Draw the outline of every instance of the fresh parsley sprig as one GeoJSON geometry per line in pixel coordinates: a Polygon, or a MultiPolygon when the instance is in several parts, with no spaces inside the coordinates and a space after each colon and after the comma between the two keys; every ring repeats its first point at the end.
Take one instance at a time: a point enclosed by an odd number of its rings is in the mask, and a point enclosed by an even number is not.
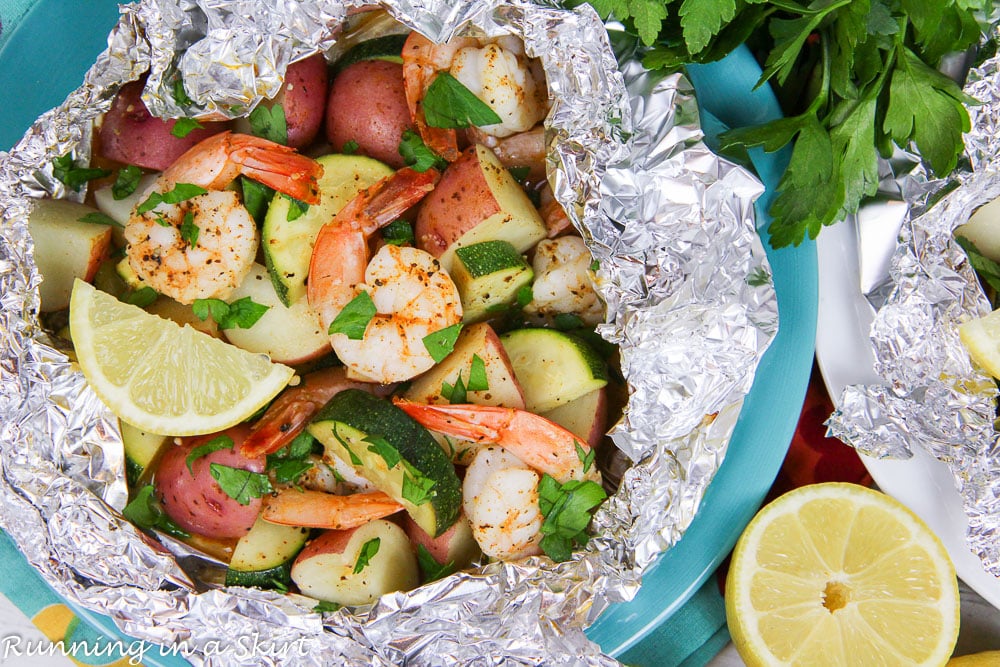
{"type": "Polygon", "coordinates": [[[571,480],[562,485],[546,473],[538,485],[539,507],[544,518],[540,531],[543,536],[539,546],[549,557],[558,562],[568,560],[571,556],[574,545],[585,545],[588,539],[586,529],[590,522],[593,512],[607,497],[606,493],[600,485],[590,480],[583,481],[571,480]]]}
{"type": "Polygon", "coordinates": [[[253,301],[251,297],[247,296],[231,302],[213,298],[195,299],[192,305],[193,314],[204,322],[210,315],[220,329],[228,329],[239,328],[248,329],[254,326],[267,311],[270,307],[253,301]]]}
{"type": "Polygon", "coordinates": [[[685,64],[718,60],[746,41],[764,65],[759,85],[768,80],[775,86],[786,117],[759,126],[735,129],[720,136],[722,150],[736,153],[758,145],[771,152],[791,143],[791,159],[778,185],[771,211],[771,244],[775,247],[796,245],[857,210],[861,201],[877,192],[879,155],[889,156],[894,145],[916,148],[932,172],[941,177],[953,170],[963,149],[962,133],[971,126],[965,105],[976,103],[937,68],[947,53],[964,51],[981,39],[975,12],[991,8],[987,0],[818,0],[810,3],[793,0],[588,0],[602,16],[618,18],[650,48],[643,61],[651,69],[680,67],[685,64]]]}

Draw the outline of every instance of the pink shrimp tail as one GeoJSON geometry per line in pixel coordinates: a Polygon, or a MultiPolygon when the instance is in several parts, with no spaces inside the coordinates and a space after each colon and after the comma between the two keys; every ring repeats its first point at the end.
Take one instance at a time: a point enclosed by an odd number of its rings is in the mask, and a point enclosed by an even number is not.
{"type": "Polygon", "coordinates": [[[394,403],[426,428],[449,435],[479,442],[495,443],[521,459],[528,466],[551,475],[561,482],[581,478],[585,475],[580,455],[590,451],[589,445],[571,432],[549,420],[528,411],[510,408],[475,405],[471,404],[427,405],[410,402],[404,399],[394,398],[394,403]]]}
{"type": "Polygon", "coordinates": [[[393,386],[382,386],[348,380],[344,368],[338,367],[313,372],[305,375],[299,385],[286,389],[251,427],[250,433],[241,446],[241,452],[245,457],[254,458],[274,453],[287,445],[301,433],[315,414],[336,394],[345,389],[358,388],[378,394],[391,391],[393,386]]]}
{"type": "Polygon", "coordinates": [[[287,489],[269,497],[262,511],[262,517],[269,522],[286,525],[334,530],[343,530],[357,527],[400,511],[404,508],[382,491],[340,496],[312,490],[287,489]]]}
{"type": "Polygon", "coordinates": [[[232,134],[230,158],[242,167],[240,173],[282,193],[309,204],[319,204],[318,178],[322,176],[323,167],[314,160],[298,153],[293,148],[250,135],[232,134]]]}

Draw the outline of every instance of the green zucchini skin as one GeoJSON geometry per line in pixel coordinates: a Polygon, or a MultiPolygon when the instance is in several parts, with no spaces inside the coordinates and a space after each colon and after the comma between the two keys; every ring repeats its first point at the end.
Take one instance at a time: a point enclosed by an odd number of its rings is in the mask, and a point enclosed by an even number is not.
{"type": "Polygon", "coordinates": [[[462,502],[461,483],[449,458],[425,428],[389,401],[357,389],[348,389],[338,393],[318,412],[308,427],[308,431],[323,444],[327,452],[352,465],[358,473],[405,507],[410,516],[430,535],[439,536],[457,520],[462,502]],[[411,479],[425,478],[433,482],[424,502],[415,503],[403,495],[407,476],[411,479]],[[400,460],[390,468],[382,455],[378,453],[367,438],[383,438],[398,453],[400,460]]]}
{"type": "Polygon", "coordinates": [[[310,529],[273,524],[258,518],[251,530],[238,540],[226,576],[225,585],[265,588],[279,588],[291,584],[290,571],[294,560],[305,544],[310,534],[310,529]]]}

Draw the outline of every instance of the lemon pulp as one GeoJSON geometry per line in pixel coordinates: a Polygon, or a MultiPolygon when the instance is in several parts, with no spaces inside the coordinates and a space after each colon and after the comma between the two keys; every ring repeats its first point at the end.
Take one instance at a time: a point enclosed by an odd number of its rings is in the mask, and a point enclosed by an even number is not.
{"type": "Polygon", "coordinates": [[[891,497],[857,485],[833,483],[813,485],[794,490],[765,507],[748,526],[735,548],[726,588],[727,621],[737,650],[748,665],[945,665],[952,651],[958,634],[959,598],[955,570],[941,542],[919,518],[891,497]]]}
{"type": "Polygon", "coordinates": [[[125,303],[77,279],[72,292],[70,307],[70,329],[79,365],[90,386],[119,418],[145,431],[173,436],[183,436],[216,432],[245,420],[277,394],[294,375],[293,369],[270,361],[266,356],[245,351],[186,326],[182,326],[125,303]]]}

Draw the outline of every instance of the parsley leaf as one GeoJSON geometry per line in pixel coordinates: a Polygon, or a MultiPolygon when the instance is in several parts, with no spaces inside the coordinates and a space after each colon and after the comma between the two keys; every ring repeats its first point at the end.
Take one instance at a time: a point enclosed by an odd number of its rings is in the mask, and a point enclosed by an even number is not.
{"type": "Polygon", "coordinates": [[[115,200],[121,200],[133,194],[138,186],[142,176],[142,172],[140,168],[134,165],[129,165],[119,170],[115,182],[112,186],[112,195],[115,200]]]}
{"type": "Polygon", "coordinates": [[[287,145],[287,123],[285,114],[281,105],[275,105],[269,109],[263,105],[259,105],[248,115],[252,134],[283,145],[287,145]]]}
{"type": "Polygon", "coordinates": [[[447,382],[442,382],[441,395],[452,404],[462,404],[467,403],[467,389],[460,373],[454,385],[447,382]]]}
{"type": "Polygon", "coordinates": [[[411,130],[407,130],[403,132],[398,149],[406,164],[418,172],[424,172],[432,168],[442,170],[447,166],[447,162],[431,149],[425,145],[419,134],[411,130]]]}
{"type": "Polygon", "coordinates": [[[423,580],[425,583],[437,580],[449,575],[455,571],[455,564],[453,560],[445,564],[440,564],[423,544],[418,544],[417,556],[418,564],[423,575],[423,580]]]}
{"type": "Polygon", "coordinates": [[[404,473],[401,494],[403,499],[417,506],[421,505],[429,501],[436,494],[433,490],[435,482],[418,471],[411,466],[406,466],[407,470],[404,473]]]}
{"type": "Polygon", "coordinates": [[[521,308],[523,308],[533,301],[533,292],[531,284],[526,284],[519,288],[516,293],[516,305],[521,308]]]}
{"type": "Polygon", "coordinates": [[[295,484],[298,480],[300,476],[313,467],[313,462],[301,459],[291,459],[279,460],[272,464],[269,458],[268,468],[274,475],[275,482],[279,484],[295,484]]]}
{"type": "Polygon", "coordinates": [[[67,154],[52,161],[53,176],[74,191],[78,192],[85,182],[110,175],[111,171],[104,169],[79,167],[75,165],[72,154],[67,154]]]}
{"type": "Polygon", "coordinates": [[[543,536],[539,546],[549,557],[558,562],[568,560],[571,556],[574,545],[585,545],[588,538],[585,531],[590,522],[592,513],[607,497],[603,488],[595,482],[574,480],[561,484],[549,475],[544,474],[538,486],[539,498],[539,507],[544,518],[540,531],[543,536]]]}
{"type": "Polygon", "coordinates": [[[222,300],[213,298],[197,299],[192,303],[192,310],[197,317],[204,322],[210,315],[220,329],[229,329],[238,328],[249,329],[269,310],[269,306],[256,303],[248,296],[239,299],[230,303],[222,300]]]}
{"type": "Polygon", "coordinates": [[[359,145],[356,141],[352,140],[348,140],[342,145],[341,153],[347,155],[352,155],[356,153],[359,149],[359,145]]]}
{"type": "Polygon", "coordinates": [[[422,340],[425,348],[436,363],[439,363],[452,352],[454,346],[462,327],[461,323],[455,324],[427,335],[422,340]]]}
{"type": "Polygon", "coordinates": [[[267,475],[212,462],[210,466],[210,474],[218,483],[221,489],[229,496],[242,505],[248,505],[251,499],[259,498],[274,490],[267,475]]]}
{"type": "Polygon", "coordinates": [[[185,459],[187,467],[191,475],[194,476],[193,467],[193,463],[198,459],[219,450],[228,449],[234,449],[234,443],[232,438],[226,435],[220,435],[197,447],[193,448],[185,459]]]}
{"type": "Polygon", "coordinates": [[[137,207],[136,213],[141,214],[145,213],[154,209],[161,203],[174,204],[179,203],[200,195],[207,193],[207,190],[197,185],[186,183],[177,183],[171,190],[162,193],[158,192],[151,193],[148,198],[137,207]]]}
{"type": "Polygon", "coordinates": [[[111,217],[103,213],[95,211],[95,212],[88,213],[79,218],[78,221],[90,224],[95,224],[111,226],[122,228],[124,227],[111,217]]]}
{"type": "Polygon", "coordinates": [[[580,442],[574,440],[574,447],[577,455],[583,466],[583,471],[585,475],[593,465],[596,455],[596,450],[589,448],[584,448],[580,442]]]}
{"type": "Polygon", "coordinates": [[[191,132],[196,129],[202,129],[203,127],[198,121],[192,118],[182,117],[176,120],[174,125],[171,129],[171,134],[176,137],[180,138],[184,138],[191,132]]]}
{"type": "Polygon", "coordinates": [[[149,484],[140,488],[133,499],[122,511],[123,517],[139,527],[147,530],[156,529],[173,536],[187,539],[191,535],[182,529],[164,513],[155,496],[153,484],[149,484]]]}
{"type": "Polygon", "coordinates": [[[733,19],[736,11],[736,0],[683,0],[678,12],[685,42],[693,53],[701,52],[708,44],[711,38],[719,32],[724,24],[733,19]]]}
{"type": "Polygon", "coordinates": [[[294,221],[306,213],[309,208],[309,204],[300,200],[294,198],[288,195],[282,194],[282,195],[289,203],[289,209],[285,219],[288,221],[294,221]]]}
{"type": "Polygon", "coordinates": [[[274,190],[268,186],[248,178],[241,176],[240,180],[243,196],[243,202],[244,206],[258,225],[262,224],[266,215],[267,209],[275,194],[274,190]]]}
{"type": "Polygon", "coordinates": [[[986,257],[980,253],[972,241],[962,236],[956,236],[956,241],[968,255],[970,265],[976,272],[982,280],[994,290],[1000,292],[1000,264],[986,257]]]}
{"type": "Polygon", "coordinates": [[[354,575],[363,571],[363,569],[369,565],[371,559],[378,553],[380,546],[380,538],[376,537],[365,542],[359,552],[353,571],[354,575]]]}
{"type": "Polygon", "coordinates": [[[181,238],[189,243],[192,248],[197,245],[200,229],[194,222],[193,212],[187,211],[184,216],[179,230],[181,238]]]}
{"type": "Polygon", "coordinates": [[[374,435],[369,435],[363,439],[370,444],[367,450],[380,456],[385,461],[387,468],[391,469],[401,461],[401,456],[398,450],[382,436],[374,435]]]}
{"type": "Polygon", "coordinates": [[[193,104],[193,100],[187,95],[182,79],[179,74],[174,81],[172,91],[173,97],[176,103],[181,106],[189,106],[193,104]]]}
{"type": "Polygon", "coordinates": [[[352,340],[362,340],[368,325],[377,312],[370,295],[365,291],[361,291],[356,297],[346,304],[327,329],[329,334],[342,333],[352,340]]]}
{"type": "Polygon", "coordinates": [[[752,273],[747,277],[747,284],[752,287],[758,287],[771,283],[771,276],[768,270],[764,267],[760,266],[752,273]]]}
{"type": "Polygon", "coordinates": [[[332,434],[334,437],[347,453],[352,464],[356,466],[363,466],[363,461],[354,453],[349,444],[338,432],[335,423],[332,434]]]}
{"type": "Polygon", "coordinates": [[[483,359],[474,353],[471,363],[467,388],[470,391],[485,391],[489,390],[489,384],[483,359]]]}
{"type": "Polygon", "coordinates": [[[158,293],[152,288],[148,286],[143,286],[141,288],[127,292],[120,297],[121,302],[137,306],[143,308],[153,303],[158,297],[158,293]]]}
{"type": "Polygon", "coordinates": [[[322,613],[333,612],[337,611],[341,608],[340,604],[333,602],[325,601],[321,601],[313,607],[313,611],[317,613],[322,613]]]}
{"type": "Polygon", "coordinates": [[[426,90],[422,106],[427,124],[432,127],[445,128],[465,128],[470,126],[484,126],[502,123],[499,115],[450,73],[441,70],[426,90]]]}
{"type": "Polygon", "coordinates": [[[415,239],[414,234],[411,224],[405,220],[398,219],[385,226],[381,229],[382,238],[389,244],[396,245],[401,245],[406,243],[410,243],[415,239]]]}
{"type": "Polygon", "coordinates": [[[585,325],[584,321],[577,315],[573,313],[559,313],[554,316],[553,321],[555,328],[561,331],[571,331],[577,329],[583,328],[585,325]]]}

